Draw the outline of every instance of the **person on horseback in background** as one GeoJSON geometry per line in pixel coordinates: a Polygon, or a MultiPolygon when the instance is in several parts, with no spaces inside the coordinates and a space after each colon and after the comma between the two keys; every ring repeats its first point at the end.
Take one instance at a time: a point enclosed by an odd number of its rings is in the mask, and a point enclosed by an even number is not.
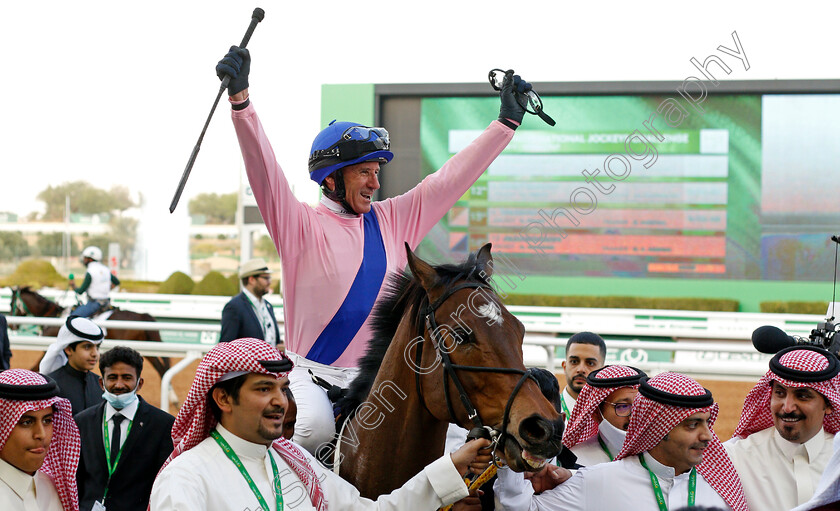
{"type": "Polygon", "coordinates": [[[77,316],[90,317],[107,307],[110,303],[110,291],[121,283],[116,276],[111,273],[107,266],[101,263],[102,257],[102,251],[97,246],[87,246],[80,256],[80,260],[87,268],[85,279],[80,287],[76,287],[75,282],[71,280],[69,285],[79,296],[87,292],[88,302],[74,309],[73,314],[77,316]]]}
{"type": "Polygon", "coordinates": [[[373,202],[374,195],[379,188],[380,167],[393,159],[388,132],[383,128],[369,127],[353,122],[332,122],[317,135],[310,150],[309,177],[321,187],[322,198],[315,208],[296,200],[248,95],[249,51],[233,46],[215,68],[220,79],[230,75],[229,93],[233,119],[250,184],[263,219],[283,261],[283,290],[287,353],[296,365],[289,378],[298,407],[294,441],[314,453],[335,436],[333,409],[326,393],[311,380],[308,370],[334,385],[346,388],[357,373],[358,361],[364,354],[371,331],[369,315],[389,272],[402,272],[407,264],[405,242],[414,250],[424,237],[475,182],[513,138],[514,130],[521,124],[525,111],[515,98],[515,89],[524,94],[532,85],[507,71],[501,90],[501,113],[475,141],[455,155],[441,169],[401,196],[373,202]]]}

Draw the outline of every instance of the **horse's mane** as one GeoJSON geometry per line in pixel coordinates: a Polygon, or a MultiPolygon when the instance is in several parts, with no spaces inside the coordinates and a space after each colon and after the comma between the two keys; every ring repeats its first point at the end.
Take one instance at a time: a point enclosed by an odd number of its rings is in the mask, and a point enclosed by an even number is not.
{"type": "MultiPolygon", "coordinates": [[[[426,292],[417,279],[406,272],[389,274],[383,293],[373,310],[371,320],[372,335],[365,354],[359,361],[359,373],[351,383],[346,394],[337,403],[343,421],[349,418],[368,396],[386,353],[390,346],[399,325],[405,315],[411,318],[410,326],[412,331],[416,330],[420,306],[426,297],[426,292]]],[[[465,262],[458,264],[445,264],[433,267],[438,277],[437,286],[449,287],[459,281],[479,283],[490,286],[489,281],[481,275],[485,269],[476,259],[476,254],[471,253],[465,262]]]]}
{"type": "Polygon", "coordinates": [[[32,290],[30,286],[25,286],[18,289],[21,294],[25,293],[30,294],[41,304],[51,304],[56,305],[55,303],[37,292],[32,290]]]}

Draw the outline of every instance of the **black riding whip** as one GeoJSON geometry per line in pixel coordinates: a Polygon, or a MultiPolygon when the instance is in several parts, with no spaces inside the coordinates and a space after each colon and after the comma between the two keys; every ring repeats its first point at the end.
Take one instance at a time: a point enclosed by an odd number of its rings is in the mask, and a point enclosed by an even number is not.
{"type": "MultiPolygon", "coordinates": [[[[180,198],[195,161],[205,134],[222,94],[228,87],[230,80],[229,74],[222,81],[216,97],[197,142],[193,149],[176,191],[169,208],[170,213],[173,213],[178,204],[180,198]]],[[[239,46],[244,49],[247,45],[258,23],[264,19],[264,10],[260,8],[255,8],[253,12],[250,24],[239,46]]]]}

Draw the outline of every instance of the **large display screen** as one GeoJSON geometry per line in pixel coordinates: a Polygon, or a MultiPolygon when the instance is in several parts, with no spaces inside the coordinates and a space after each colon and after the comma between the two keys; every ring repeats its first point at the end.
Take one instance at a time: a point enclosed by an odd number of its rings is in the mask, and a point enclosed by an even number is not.
{"type": "MultiPolygon", "coordinates": [[[[492,242],[494,254],[503,254],[530,274],[568,276],[652,277],[714,279],[825,280],[834,258],[829,235],[837,233],[840,220],[840,203],[833,192],[840,152],[840,95],[753,95],[710,95],[697,110],[676,96],[601,96],[543,97],[545,110],[558,121],[553,128],[529,115],[510,144],[425,240],[422,249],[456,260],[485,243],[492,242]]],[[[497,98],[423,98],[421,104],[420,139],[425,173],[432,173],[478,136],[498,111],[497,98]]]]}

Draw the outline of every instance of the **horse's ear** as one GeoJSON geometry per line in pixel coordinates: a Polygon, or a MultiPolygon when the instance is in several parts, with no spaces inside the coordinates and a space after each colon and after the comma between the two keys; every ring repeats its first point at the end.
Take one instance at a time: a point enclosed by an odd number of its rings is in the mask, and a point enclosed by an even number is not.
{"type": "Polygon", "coordinates": [[[437,284],[437,274],[433,267],[415,255],[412,251],[407,242],[405,245],[409,267],[412,273],[420,282],[424,289],[428,292],[437,284]]]}
{"type": "Polygon", "coordinates": [[[491,243],[487,243],[478,250],[476,258],[476,266],[478,269],[483,271],[483,278],[488,279],[493,275],[493,261],[491,253],[491,243]]]}

